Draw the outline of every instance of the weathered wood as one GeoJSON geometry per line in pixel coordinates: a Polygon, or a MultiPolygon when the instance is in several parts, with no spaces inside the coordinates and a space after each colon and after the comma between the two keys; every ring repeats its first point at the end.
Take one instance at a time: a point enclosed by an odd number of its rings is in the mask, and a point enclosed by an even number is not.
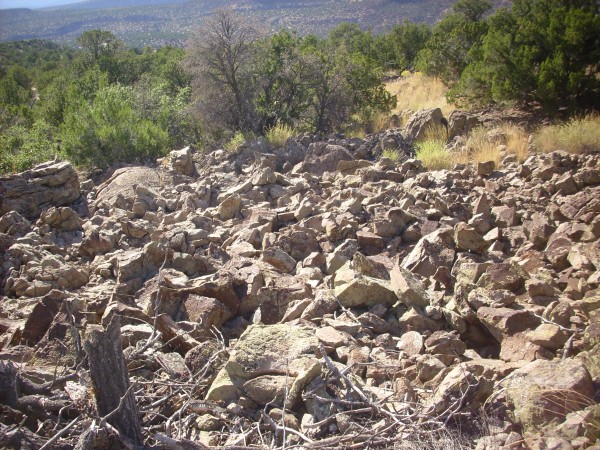
{"type": "Polygon", "coordinates": [[[120,317],[115,314],[104,331],[101,326],[93,326],[85,342],[85,350],[87,354],[97,410],[100,417],[110,416],[106,420],[118,430],[135,444],[142,444],[142,434],[138,414],[138,410],[133,392],[130,388],[130,383],[126,365],[121,345],[120,328],[120,317]]]}

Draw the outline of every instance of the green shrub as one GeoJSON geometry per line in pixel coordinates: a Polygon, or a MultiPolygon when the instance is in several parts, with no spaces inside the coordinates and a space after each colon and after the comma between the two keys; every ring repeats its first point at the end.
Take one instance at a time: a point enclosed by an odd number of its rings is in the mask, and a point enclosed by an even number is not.
{"type": "Polygon", "coordinates": [[[133,108],[131,89],[120,85],[112,85],[99,91],[91,104],[83,100],[77,105],[73,105],[67,113],[61,129],[61,137],[65,156],[76,165],[105,167],[116,162],[144,162],[164,155],[168,147],[169,137],[167,132],[154,122],[140,117],[133,108]]]}
{"type": "Polygon", "coordinates": [[[389,159],[395,162],[399,162],[400,156],[399,151],[395,149],[384,149],[382,153],[382,157],[385,158],[389,159]]]}
{"type": "Polygon", "coordinates": [[[224,149],[229,152],[232,152],[238,148],[238,147],[246,142],[246,138],[242,132],[238,131],[232,137],[225,145],[224,143],[224,149]]]}
{"type": "Polygon", "coordinates": [[[30,128],[20,125],[15,125],[4,132],[0,134],[0,173],[16,173],[26,170],[39,163],[52,159],[56,156],[57,149],[57,145],[52,139],[52,129],[45,121],[38,121],[30,128]]]}

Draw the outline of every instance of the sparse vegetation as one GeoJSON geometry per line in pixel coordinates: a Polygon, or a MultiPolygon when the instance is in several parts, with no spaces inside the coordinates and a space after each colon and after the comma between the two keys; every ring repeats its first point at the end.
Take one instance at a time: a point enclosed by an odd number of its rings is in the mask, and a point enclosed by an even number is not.
{"type": "Polygon", "coordinates": [[[400,158],[400,153],[398,150],[394,149],[384,149],[382,153],[382,157],[385,158],[392,160],[390,161],[398,162],[400,158]]]}
{"type": "Polygon", "coordinates": [[[540,128],[534,135],[533,143],[536,150],[543,152],[549,152],[559,150],[563,150],[573,154],[599,152],[600,150],[600,116],[596,115],[590,115],[585,117],[577,118],[572,119],[564,123],[540,128]]]}
{"type": "Polygon", "coordinates": [[[290,138],[298,134],[294,128],[288,125],[282,124],[278,124],[268,130],[265,136],[267,140],[271,145],[279,148],[284,146],[286,141],[290,138]]]}
{"type": "Polygon", "coordinates": [[[416,144],[417,149],[416,152],[416,158],[422,161],[424,167],[431,170],[450,169],[455,163],[454,155],[450,151],[445,148],[445,140],[437,139],[426,139],[416,144]]]}
{"type": "Polygon", "coordinates": [[[500,145],[501,141],[491,137],[488,128],[481,126],[471,132],[467,140],[466,147],[467,151],[457,155],[458,162],[465,163],[471,163],[476,164],[480,162],[490,161],[493,160],[498,167],[501,161],[500,152],[498,146],[500,145]]]}
{"type": "Polygon", "coordinates": [[[425,75],[419,72],[414,73],[403,73],[402,77],[396,80],[386,83],[386,89],[394,95],[397,95],[397,106],[392,112],[407,120],[402,114],[406,111],[416,111],[422,109],[439,107],[446,118],[456,108],[446,100],[447,88],[441,80],[437,78],[425,75]]]}
{"type": "Polygon", "coordinates": [[[224,144],[224,149],[229,152],[235,151],[238,147],[246,142],[246,139],[244,133],[240,132],[236,132],[227,143],[224,144]]]}
{"type": "Polygon", "coordinates": [[[516,155],[518,161],[521,162],[527,158],[529,144],[528,143],[529,135],[525,129],[516,125],[510,124],[505,124],[502,128],[506,136],[506,144],[508,153],[516,155]]]}

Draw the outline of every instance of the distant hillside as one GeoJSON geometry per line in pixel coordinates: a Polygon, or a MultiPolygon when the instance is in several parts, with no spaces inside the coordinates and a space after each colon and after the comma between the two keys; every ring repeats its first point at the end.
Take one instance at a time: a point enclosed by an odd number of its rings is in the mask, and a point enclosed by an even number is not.
{"type": "Polygon", "coordinates": [[[41,10],[14,9],[0,11],[0,41],[11,41],[27,39],[45,39],[74,45],[76,37],[87,30],[100,28],[111,31],[129,45],[139,47],[183,44],[191,31],[200,25],[204,17],[216,8],[231,6],[265,27],[268,32],[283,28],[295,30],[303,34],[313,33],[321,36],[342,21],[358,22],[365,29],[370,28],[377,32],[386,30],[405,19],[417,22],[435,23],[455,0],[226,0],[91,0],[86,2],[41,10]]]}

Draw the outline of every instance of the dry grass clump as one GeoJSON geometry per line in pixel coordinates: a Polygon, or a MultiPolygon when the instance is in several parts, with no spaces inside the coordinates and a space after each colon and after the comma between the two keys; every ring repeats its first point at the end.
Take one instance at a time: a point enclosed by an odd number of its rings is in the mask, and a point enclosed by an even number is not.
{"type": "Polygon", "coordinates": [[[506,144],[508,153],[516,155],[518,161],[521,162],[527,158],[528,150],[528,132],[522,127],[511,124],[507,124],[503,126],[503,128],[506,135],[506,144]]]}
{"type": "Polygon", "coordinates": [[[534,136],[533,143],[537,150],[545,153],[559,150],[563,150],[573,154],[600,152],[600,115],[589,115],[584,117],[571,119],[570,121],[556,125],[543,127],[536,132],[534,136]]]}
{"type": "Polygon", "coordinates": [[[445,140],[433,139],[426,139],[416,144],[417,149],[416,152],[416,158],[422,162],[424,167],[430,170],[451,169],[455,163],[455,159],[454,154],[445,148],[445,140]]]}
{"type": "Polygon", "coordinates": [[[358,125],[348,130],[347,129],[345,134],[350,137],[364,139],[367,135],[381,132],[391,128],[396,128],[399,124],[394,121],[392,114],[387,114],[379,112],[376,112],[368,118],[358,117],[354,117],[354,122],[358,125]]]}
{"type": "Polygon", "coordinates": [[[468,163],[476,164],[482,162],[493,160],[497,166],[500,164],[501,160],[499,148],[499,142],[490,139],[488,129],[482,126],[473,129],[468,137],[466,145],[467,152],[460,152],[458,158],[458,162],[467,164],[468,163]]]}
{"type": "Polygon", "coordinates": [[[278,124],[268,130],[265,136],[267,140],[272,146],[280,148],[284,146],[287,139],[294,136],[298,134],[294,128],[288,125],[282,124],[278,124]]]}
{"type": "Polygon", "coordinates": [[[410,74],[403,73],[402,78],[386,83],[386,88],[391,94],[396,95],[398,100],[397,106],[392,112],[400,115],[402,111],[407,110],[417,111],[423,109],[440,107],[445,117],[448,117],[455,107],[447,102],[445,95],[448,89],[439,79],[430,77],[418,72],[410,74]]]}
{"type": "Polygon", "coordinates": [[[416,142],[416,158],[422,161],[424,167],[430,170],[449,169],[455,164],[456,160],[454,153],[446,149],[447,133],[446,128],[442,126],[428,128],[423,138],[416,142]]]}
{"type": "Polygon", "coordinates": [[[498,167],[501,163],[502,157],[501,150],[503,145],[507,154],[515,154],[519,162],[526,160],[528,149],[528,135],[525,129],[514,124],[506,123],[492,130],[482,126],[475,128],[468,137],[466,144],[466,152],[457,153],[457,162],[464,163],[471,163],[475,164],[482,162],[493,160],[498,167]]]}

